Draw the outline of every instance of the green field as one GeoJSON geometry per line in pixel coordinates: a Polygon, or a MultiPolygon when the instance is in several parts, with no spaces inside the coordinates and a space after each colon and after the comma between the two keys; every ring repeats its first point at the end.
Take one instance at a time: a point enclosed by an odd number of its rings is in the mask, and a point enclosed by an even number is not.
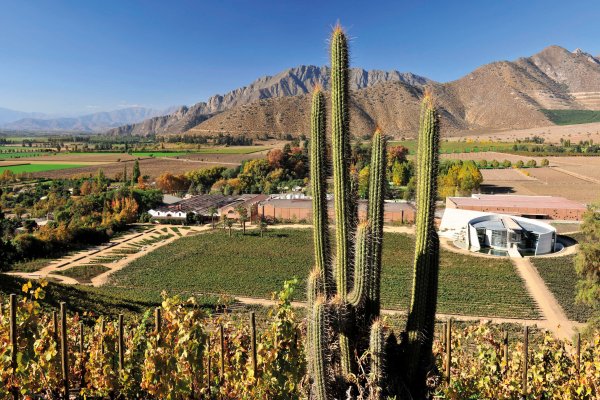
{"type": "MultiPolygon", "coordinates": [[[[461,153],[474,153],[492,151],[505,151],[512,150],[514,143],[510,142],[472,142],[450,141],[442,141],[440,144],[440,151],[442,154],[461,153]]],[[[406,140],[404,141],[391,141],[388,145],[393,146],[401,145],[409,149],[409,154],[416,154],[417,146],[417,140],[406,140]]]]}
{"type": "Polygon", "coordinates": [[[259,146],[240,146],[236,147],[210,147],[193,150],[192,153],[197,154],[249,154],[262,151],[270,149],[269,147],[259,146]]]}
{"type": "Polygon", "coordinates": [[[5,159],[10,159],[28,157],[33,157],[52,154],[53,153],[47,152],[22,152],[8,153],[4,153],[0,152],[0,160],[5,159]]]}
{"type": "Polygon", "coordinates": [[[0,174],[6,170],[11,170],[14,174],[40,172],[58,170],[82,167],[86,165],[80,164],[23,164],[25,165],[6,166],[0,167],[0,174]]]}
{"type": "MultiPolygon", "coordinates": [[[[115,273],[110,280],[113,289],[127,290],[148,299],[156,299],[162,289],[171,293],[199,294],[203,293],[241,295],[267,298],[282,287],[283,281],[296,276],[301,280],[297,298],[304,299],[305,279],[313,263],[312,252],[312,235],[310,229],[268,231],[262,239],[254,232],[244,236],[237,232],[231,239],[222,230],[180,239],[132,262],[129,266],[115,273]]],[[[484,259],[442,251],[442,263],[440,275],[439,312],[444,313],[489,316],[537,318],[539,315],[509,259],[484,259]]],[[[399,234],[386,234],[383,259],[382,294],[383,307],[403,310],[408,307],[412,278],[413,238],[399,234]]],[[[100,288],[108,290],[111,286],[100,288]]]]}
{"type": "Polygon", "coordinates": [[[587,123],[600,122],[600,111],[586,110],[554,110],[542,109],[541,111],[554,123],[558,125],[563,125],[582,124],[587,123]]]}
{"type": "Polygon", "coordinates": [[[91,279],[109,270],[110,269],[103,265],[93,264],[88,265],[81,265],[70,268],[57,272],[60,275],[73,278],[82,283],[89,283],[91,279]]]}
{"type": "Polygon", "coordinates": [[[575,255],[570,256],[547,258],[536,258],[532,259],[533,263],[548,286],[562,307],[569,318],[580,322],[584,322],[592,316],[593,310],[585,305],[577,304],[575,300],[577,291],[576,287],[578,279],[574,266],[574,261],[575,255]]]}

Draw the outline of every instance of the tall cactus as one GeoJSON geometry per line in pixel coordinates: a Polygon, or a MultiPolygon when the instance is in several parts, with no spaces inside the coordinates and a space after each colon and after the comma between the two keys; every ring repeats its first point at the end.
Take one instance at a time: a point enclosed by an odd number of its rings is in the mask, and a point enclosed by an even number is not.
{"type": "Polygon", "coordinates": [[[393,335],[386,336],[384,326],[380,319],[380,291],[385,188],[386,184],[386,140],[378,128],[373,135],[370,168],[367,220],[356,223],[357,200],[352,188],[349,169],[350,152],[348,74],[348,48],[346,34],[337,26],[333,32],[331,42],[331,102],[332,166],[334,186],[335,226],[335,257],[331,256],[327,219],[326,184],[326,155],[324,95],[319,88],[313,93],[311,119],[312,144],[311,153],[311,181],[313,196],[313,210],[315,266],[309,277],[307,294],[309,305],[307,337],[307,363],[312,384],[311,397],[319,400],[338,399],[363,393],[375,400],[390,395],[401,399],[412,379],[423,375],[408,369],[414,364],[419,369],[424,363],[411,361],[421,359],[432,346],[420,341],[421,346],[415,346],[419,339],[432,333],[433,327],[430,316],[435,314],[435,299],[428,298],[437,293],[437,261],[439,255],[433,223],[433,207],[435,203],[435,175],[437,168],[437,120],[431,99],[427,95],[422,110],[418,157],[420,171],[419,192],[418,244],[415,264],[416,278],[408,325],[409,335],[408,350],[398,343],[393,335]],[[357,356],[370,352],[371,365],[357,365],[357,356]],[[367,372],[367,378],[359,378],[361,371],[367,372]],[[409,354],[406,360],[398,358],[404,354],[409,354]]]}
{"type": "Polygon", "coordinates": [[[424,390],[425,375],[431,369],[432,359],[431,355],[434,336],[435,316],[437,300],[439,265],[439,241],[434,222],[435,205],[437,194],[437,180],[439,152],[439,130],[438,119],[431,94],[426,91],[421,110],[417,160],[417,187],[416,194],[417,204],[416,227],[416,240],[414,262],[412,294],[406,328],[408,339],[408,376],[409,386],[413,393],[419,393],[424,390]]]}
{"type": "Polygon", "coordinates": [[[312,200],[314,225],[313,235],[315,256],[315,266],[321,275],[321,280],[327,295],[333,295],[332,290],[334,289],[333,276],[329,263],[331,257],[329,244],[326,187],[326,134],[325,136],[326,124],[325,97],[320,87],[318,85],[313,92],[311,115],[311,137],[312,141],[310,166],[313,179],[311,179],[312,200]]]}

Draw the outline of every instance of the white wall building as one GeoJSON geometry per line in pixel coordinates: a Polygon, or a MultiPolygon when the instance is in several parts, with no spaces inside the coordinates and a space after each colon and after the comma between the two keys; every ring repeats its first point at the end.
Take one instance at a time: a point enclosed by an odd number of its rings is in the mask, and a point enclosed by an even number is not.
{"type": "Polygon", "coordinates": [[[516,216],[448,208],[444,212],[440,227],[440,235],[453,239],[457,246],[476,252],[481,252],[496,255],[507,255],[513,257],[520,257],[547,254],[557,251],[561,246],[557,241],[556,229],[550,225],[540,221],[516,216]]]}

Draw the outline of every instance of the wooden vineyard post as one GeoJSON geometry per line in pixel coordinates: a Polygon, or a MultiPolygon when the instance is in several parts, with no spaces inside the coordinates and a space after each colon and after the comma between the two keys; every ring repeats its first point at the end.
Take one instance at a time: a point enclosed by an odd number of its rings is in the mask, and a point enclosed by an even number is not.
{"type": "Polygon", "coordinates": [[[122,372],[124,368],[124,340],[123,336],[124,332],[123,319],[123,314],[119,314],[118,319],[118,355],[119,371],[122,372]]]}
{"type": "Polygon", "coordinates": [[[224,334],[224,328],[222,324],[220,324],[220,380],[224,379],[225,367],[225,353],[224,334]]]}
{"type": "Polygon", "coordinates": [[[104,316],[101,321],[101,328],[100,326],[101,334],[101,354],[104,355],[105,353],[105,349],[104,342],[105,338],[104,337],[105,327],[105,323],[104,316]]]}
{"type": "Polygon", "coordinates": [[[446,323],[444,322],[441,323],[441,328],[440,333],[441,331],[440,340],[442,347],[445,347],[446,328],[446,323]]]}
{"type": "MultiPolygon", "coordinates": [[[[156,307],[158,308],[155,308],[155,331],[156,335],[160,335],[161,327],[161,311],[160,307],[156,307]]],[[[157,346],[160,342],[160,337],[158,337],[157,340],[157,346]]]]}
{"type": "MultiPolygon", "coordinates": [[[[16,317],[17,311],[16,298],[16,294],[10,294],[10,303],[9,307],[10,317],[10,332],[11,354],[11,366],[13,370],[13,376],[17,368],[17,324],[16,317]]],[[[14,387],[13,390],[13,399],[18,399],[18,388],[14,387]]]]}
{"type": "Polygon", "coordinates": [[[509,348],[508,343],[509,345],[508,335],[508,331],[504,331],[503,346],[503,355],[505,363],[504,374],[506,375],[508,371],[509,352],[509,348]]]}
{"type": "Polygon", "coordinates": [[[528,364],[528,342],[529,330],[528,326],[525,326],[524,331],[524,341],[523,354],[522,389],[522,397],[526,399],[528,388],[527,382],[528,364]]]}
{"type": "Polygon", "coordinates": [[[578,374],[580,373],[581,359],[581,334],[579,333],[577,334],[576,351],[576,369],[578,374]]]}
{"type": "Polygon", "coordinates": [[[60,334],[61,338],[61,355],[62,373],[63,383],[64,399],[69,399],[69,382],[68,349],[68,345],[67,338],[68,334],[67,329],[67,325],[66,306],[65,302],[60,302],[61,326],[61,330],[60,334]]]}
{"type": "Polygon", "coordinates": [[[58,336],[59,328],[57,314],[56,310],[52,312],[53,330],[54,331],[53,336],[54,340],[58,348],[60,345],[58,336]]]}
{"type": "Polygon", "coordinates": [[[85,363],[84,340],[85,340],[84,333],[84,326],[83,322],[79,322],[79,349],[81,360],[81,372],[80,387],[83,388],[85,387],[85,363]]]}
{"type": "Polygon", "coordinates": [[[257,358],[256,335],[256,328],[255,313],[253,312],[252,311],[250,316],[251,322],[251,342],[252,362],[252,366],[255,379],[258,379],[257,362],[257,358]]]}
{"type": "Polygon", "coordinates": [[[211,359],[210,350],[211,344],[210,333],[207,337],[207,352],[206,350],[207,358],[207,388],[208,396],[209,400],[212,396],[211,395],[211,359]]]}
{"type": "Polygon", "coordinates": [[[452,347],[451,343],[452,327],[452,319],[449,319],[446,328],[446,369],[446,381],[449,386],[451,379],[451,355],[452,347]]]}

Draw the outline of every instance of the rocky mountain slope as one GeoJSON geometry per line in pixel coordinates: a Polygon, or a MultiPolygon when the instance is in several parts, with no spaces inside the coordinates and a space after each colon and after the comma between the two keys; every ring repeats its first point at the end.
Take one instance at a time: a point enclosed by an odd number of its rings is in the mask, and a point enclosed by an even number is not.
{"type": "MultiPolygon", "coordinates": [[[[440,106],[443,129],[446,135],[468,130],[492,130],[519,129],[553,125],[540,109],[600,109],[600,61],[581,50],[572,52],[557,46],[552,46],[529,58],[521,58],[513,62],[501,61],[485,65],[458,80],[442,84],[432,82],[428,84],[440,106]]],[[[418,104],[423,93],[423,85],[413,86],[409,83],[400,84],[389,82],[375,85],[353,92],[351,118],[354,134],[361,135],[369,133],[377,123],[385,131],[395,136],[415,136],[418,117],[418,104]]],[[[247,134],[267,133],[274,135],[285,133],[308,133],[308,116],[310,101],[307,97],[298,97],[255,102],[228,110],[212,117],[190,130],[189,134],[214,134],[220,132],[247,134]]]]}
{"type": "Polygon", "coordinates": [[[15,130],[38,131],[45,131],[49,132],[53,131],[94,132],[103,132],[108,129],[126,124],[139,122],[160,115],[174,111],[174,107],[164,110],[159,110],[142,107],[129,107],[109,112],[99,112],[77,117],[72,117],[54,118],[42,115],[37,115],[26,117],[0,125],[1,128],[15,130]]]}
{"type": "MultiPolygon", "coordinates": [[[[110,130],[107,134],[118,135],[142,135],[155,134],[182,133],[194,127],[211,116],[224,111],[256,101],[272,98],[284,98],[309,93],[318,84],[327,89],[329,85],[329,67],[305,66],[300,66],[283,71],[277,75],[263,77],[258,79],[247,86],[232,91],[224,95],[215,95],[206,102],[201,102],[189,107],[182,107],[169,115],[157,117],[138,124],[133,124],[110,130]]],[[[375,85],[384,82],[404,82],[416,87],[421,87],[431,81],[429,79],[410,73],[401,73],[397,71],[381,71],[377,70],[367,71],[357,68],[352,68],[350,76],[350,90],[357,90],[375,85]]]]}

